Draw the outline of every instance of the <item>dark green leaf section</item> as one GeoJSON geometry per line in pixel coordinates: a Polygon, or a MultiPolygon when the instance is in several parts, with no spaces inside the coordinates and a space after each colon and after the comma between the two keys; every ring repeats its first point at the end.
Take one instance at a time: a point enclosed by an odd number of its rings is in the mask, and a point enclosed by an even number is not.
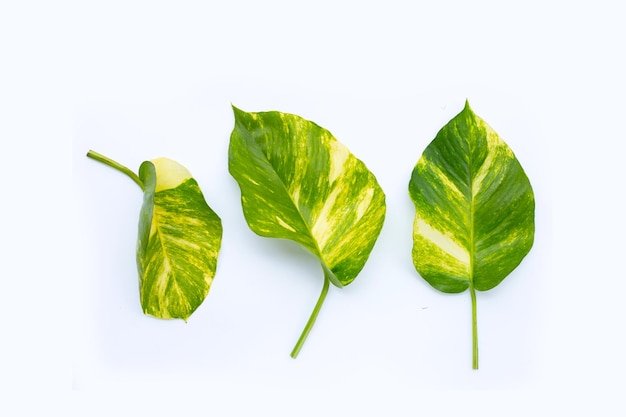
{"type": "Polygon", "coordinates": [[[140,166],[139,175],[144,185],[144,200],[140,216],[137,252],[137,260],[140,277],[140,296],[143,309],[146,314],[161,318],[180,318],[186,320],[206,298],[216,270],[218,254],[221,245],[222,229],[221,220],[207,204],[197,183],[193,178],[183,178],[171,188],[169,183],[162,181],[173,178],[176,182],[181,174],[170,171],[172,166],[185,170],[169,159],[164,168],[159,170],[152,162],[146,161],[140,166]]]}
{"type": "Polygon", "coordinates": [[[385,196],[376,179],[363,162],[355,157],[325,129],[298,116],[277,112],[248,113],[234,107],[235,125],[232,133],[229,150],[229,170],[241,188],[243,212],[250,228],[260,236],[290,239],[304,246],[321,260],[326,275],[336,287],[346,285],[353,281],[364,265],[381,230],[385,214],[385,196]]]}
{"type": "Polygon", "coordinates": [[[414,229],[413,261],[419,274],[434,287],[445,292],[462,292],[472,284],[476,290],[489,290],[497,285],[516,268],[532,247],[534,236],[534,195],[528,178],[512,151],[490,126],[477,116],[466,103],[465,108],[438,132],[435,138],[426,148],[414,169],[409,186],[409,193],[416,206],[414,229]]]}

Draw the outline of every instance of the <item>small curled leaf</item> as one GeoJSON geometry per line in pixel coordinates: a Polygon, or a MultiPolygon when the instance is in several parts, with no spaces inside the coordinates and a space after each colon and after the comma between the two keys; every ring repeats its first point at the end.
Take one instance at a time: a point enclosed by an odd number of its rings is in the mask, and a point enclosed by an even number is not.
{"type": "Polygon", "coordinates": [[[222,235],[222,226],[220,218],[207,204],[196,181],[185,167],[167,158],[160,158],[141,163],[138,177],[128,169],[90,150],[88,155],[125,173],[141,186],[144,194],[140,215],[137,248],[137,262],[139,277],[140,301],[145,314],[164,319],[179,318],[185,320],[198,308],[208,295],[216,270],[222,235]]]}

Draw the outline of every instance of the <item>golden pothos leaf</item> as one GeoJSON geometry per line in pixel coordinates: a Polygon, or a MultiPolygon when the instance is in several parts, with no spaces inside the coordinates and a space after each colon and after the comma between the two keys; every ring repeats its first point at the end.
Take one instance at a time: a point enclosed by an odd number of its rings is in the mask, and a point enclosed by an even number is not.
{"type": "Polygon", "coordinates": [[[320,299],[306,328],[291,356],[296,356],[314,321],[331,282],[338,287],[350,284],[365,265],[383,225],[385,213],[385,196],[374,176],[363,163],[325,129],[296,115],[277,112],[248,113],[234,108],[235,126],[231,136],[229,152],[229,171],[239,184],[244,215],[251,229],[260,236],[290,239],[304,246],[320,260],[324,275],[324,285],[320,299]]]}

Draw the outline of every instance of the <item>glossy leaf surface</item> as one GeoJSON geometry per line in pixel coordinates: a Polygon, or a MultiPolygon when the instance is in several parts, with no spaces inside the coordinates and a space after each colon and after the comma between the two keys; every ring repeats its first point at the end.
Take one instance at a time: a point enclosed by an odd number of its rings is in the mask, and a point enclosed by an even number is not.
{"type": "Polygon", "coordinates": [[[123,172],[134,180],[144,191],[143,203],[140,213],[137,249],[137,263],[139,274],[140,301],[145,314],[164,319],[179,318],[185,320],[196,310],[205,299],[209,291],[216,271],[218,254],[221,246],[222,230],[221,220],[207,204],[196,181],[185,167],[167,158],[160,158],[141,163],[138,176],[128,169],[97,153],[90,151],[89,156],[123,172]]]}
{"type": "Polygon", "coordinates": [[[413,171],[409,186],[409,193],[416,207],[413,236],[413,262],[418,272],[431,285],[442,292],[455,293],[470,289],[475,310],[474,290],[488,290],[496,286],[512,271],[516,268],[532,247],[534,236],[534,196],[529,180],[511,149],[486,122],[476,115],[467,102],[464,109],[439,131],[435,138],[424,151],[413,171]]]}
{"type": "Polygon", "coordinates": [[[363,163],[325,129],[296,115],[277,112],[248,113],[234,107],[235,125],[232,133],[229,150],[229,170],[240,186],[243,211],[249,227],[260,236],[290,239],[302,245],[320,259],[326,279],[338,287],[350,284],[364,266],[382,228],[385,214],[385,196],[376,179],[363,163]]]}
{"type": "Polygon", "coordinates": [[[247,113],[235,108],[235,127],[232,134],[229,152],[229,170],[241,187],[243,212],[250,228],[260,236],[291,239],[299,243],[316,255],[328,270],[331,282],[337,286],[346,285],[353,281],[364,265],[382,228],[385,212],[385,197],[373,174],[353,155],[325,129],[298,116],[279,112],[247,113]]]}

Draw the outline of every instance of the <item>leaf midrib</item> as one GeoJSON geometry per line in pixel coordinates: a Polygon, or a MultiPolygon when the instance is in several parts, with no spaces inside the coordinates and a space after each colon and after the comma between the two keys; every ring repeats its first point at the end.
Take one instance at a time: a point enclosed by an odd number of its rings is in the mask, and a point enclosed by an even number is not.
{"type": "Polygon", "coordinates": [[[475,212],[475,198],[473,178],[473,165],[471,145],[469,135],[467,137],[468,161],[468,187],[470,199],[469,206],[469,248],[468,247],[469,255],[469,277],[468,275],[470,290],[473,290],[474,286],[474,275],[475,253],[475,249],[476,245],[474,236],[475,232],[475,226],[474,222],[475,212]]]}
{"type": "MultiPolygon", "coordinates": [[[[171,257],[170,257],[166,248],[165,240],[167,240],[163,237],[167,234],[161,230],[161,222],[157,222],[155,226],[155,234],[158,235],[159,243],[163,256],[164,261],[167,265],[168,270],[168,274],[167,274],[170,278],[169,282],[167,286],[168,287],[175,285],[180,288],[180,284],[178,282],[174,268],[172,266],[171,257]]],[[[162,208],[158,208],[155,203],[154,209],[158,212],[156,217],[160,217],[159,212],[162,208]]],[[[186,299],[189,297],[185,297],[186,299]]]]}
{"type": "MultiPolygon", "coordinates": [[[[331,274],[330,281],[336,286],[340,288],[344,286],[340,279],[336,277],[334,273],[324,258],[317,239],[312,232],[311,227],[306,220],[298,206],[289,191],[287,186],[263,151],[261,150],[263,157],[267,162],[278,179],[284,191],[298,214],[298,215],[305,226],[308,234],[314,244],[317,253],[316,255],[322,264],[324,270],[328,270],[331,274]]],[[[328,150],[325,146],[324,148],[328,150]]],[[[255,139],[255,143],[257,143],[255,139]]]]}
{"type": "Polygon", "coordinates": [[[267,164],[271,167],[273,172],[278,179],[285,193],[288,197],[303,224],[305,225],[307,233],[315,245],[315,248],[317,252],[317,255],[322,262],[327,266],[326,262],[323,258],[322,253],[317,240],[312,232],[311,227],[306,220],[303,215],[299,207],[294,200],[288,188],[283,179],[278,173],[276,169],[267,156],[263,151],[256,140],[253,137],[254,142],[259,146],[261,153],[267,164]]]}

